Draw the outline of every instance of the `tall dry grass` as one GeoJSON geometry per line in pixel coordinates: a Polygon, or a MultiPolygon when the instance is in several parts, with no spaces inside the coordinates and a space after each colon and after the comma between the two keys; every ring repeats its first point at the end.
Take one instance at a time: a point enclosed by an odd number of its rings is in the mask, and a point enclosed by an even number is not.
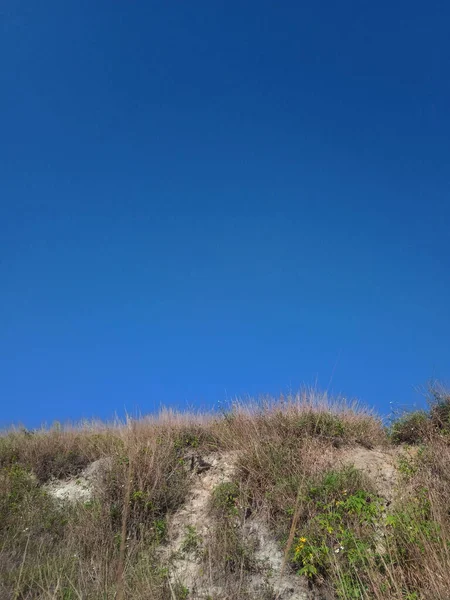
{"type": "MultiPolygon", "coordinates": [[[[163,410],[159,416],[108,425],[86,423],[78,427],[55,427],[37,431],[11,430],[0,437],[0,599],[50,599],[54,600],[127,598],[165,600],[183,597],[184,591],[170,588],[167,567],[161,561],[160,545],[165,543],[168,519],[183,503],[190,485],[186,460],[186,454],[232,451],[237,458],[235,482],[241,513],[232,517],[239,519],[257,516],[265,520],[286,553],[286,570],[300,566],[293,557],[295,541],[306,526],[314,533],[315,519],[325,510],[311,495],[335,469],[342,451],[358,446],[381,447],[388,452],[402,440],[393,438],[377,416],[354,403],[331,399],[312,390],[295,395],[236,404],[222,414],[182,414],[163,410]],[[56,504],[42,486],[53,479],[76,477],[89,463],[107,457],[102,484],[93,500],[73,506],[56,504]]],[[[369,550],[363,561],[350,566],[338,557],[330,562],[313,584],[332,597],[353,600],[357,597],[370,599],[419,600],[450,599],[449,547],[450,451],[445,396],[441,394],[435,409],[427,413],[426,434],[411,442],[422,445],[411,464],[399,465],[402,491],[383,517],[383,549],[369,550]]],[[[225,512],[211,506],[218,527],[209,547],[210,572],[228,580],[229,598],[241,598],[244,590],[235,580],[254,568],[250,551],[225,512]]],[[[346,485],[374,491],[361,479],[337,474],[346,485]]],[[[361,531],[349,516],[349,524],[356,535],[370,536],[370,526],[361,531]]],[[[411,435],[410,422],[403,420],[396,431],[400,435],[411,435]]],[[[374,530],[374,549],[380,532],[374,530]]]]}
{"type": "Polygon", "coordinates": [[[178,417],[171,419],[164,415],[160,422],[133,422],[100,430],[90,427],[62,429],[32,433],[13,431],[0,439],[0,487],[3,491],[0,502],[0,598],[114,598],[121,594],[125,597],[167,598],[167,582],[163,570],[142,568],[144,564],[156,564],[155,551],[165,537],[167,515],[183,502],[187,487],[186,472],[182,463],[182,452],[185,444],[186,420],[178,417]],[[94,500],[74,506],[58,506],[41,485],[55,478],[75,476],[91,461],[108,457],[102,486],[94,500]]]}

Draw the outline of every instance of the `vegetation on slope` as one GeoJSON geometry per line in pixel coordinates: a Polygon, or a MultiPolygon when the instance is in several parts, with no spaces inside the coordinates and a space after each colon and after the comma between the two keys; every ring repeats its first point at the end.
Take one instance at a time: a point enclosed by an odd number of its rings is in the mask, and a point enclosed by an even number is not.
{"type": "MultiPolygon", "coordinates": [[[[406,414],[386,428],[377,416],[309,393],[250,406],[238,405],[221,416],[182,415],[164,411],[157,419],[143,419],[113,426],[86,425],[76,428],[55,427],[41,431],[11,430],[0,437],[0,598],[69,600],[122,598],[168,600],[195,598],[194,591],[183,585],[171,585],[168,562],[162,559],[171,515],[183,505],[191,483],[188,460],[192,453],[234,452],[237,458],[234,480],[217,487],[212,496],[210,510],[214,525],[211,544],[203,545],[195,530],[187,530],[184,551],[201,553],[204,569],[209,570],[211,579],[233,580],[218,598],[246,598],[245,580],[256,570],[252,547],[239,525],[256,516],[267,524],[285,554],[284,571],[305,579],[318,597],[343,599],[448,600],[450,596],[450,395],[434,389],[429,411],[406,414]],[[109,460],[101,485],[91,500],[71,504],[56,502],[45,485],[53,479],[74,478],[89,464],[102,457],[109,460]],[[388,496],[366,472],[343,460],[355,447],[369,449],[380,448],[397,462],[398,485],[388,496]],[[416,450],[404,453],[405,446],[416,450]]],[[[267,600],[276,597],[267,589],[267,600]]]]}

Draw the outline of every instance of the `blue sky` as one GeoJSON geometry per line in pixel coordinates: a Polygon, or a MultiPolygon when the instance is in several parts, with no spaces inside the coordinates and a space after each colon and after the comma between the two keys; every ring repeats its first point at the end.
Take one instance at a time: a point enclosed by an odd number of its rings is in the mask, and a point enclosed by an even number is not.
{"type": "Polygon", "coordinates": [[[157,410],[160,405],[209,408],[236,396],[275,394],[311,384],[360,399],[386,413],[392,401],[397,406],[421,401],[415,389],[433,378],[450,381],[450,201],[450,5],[446,2],[217,2],[36,2],[6,0],[0,9],[0,379],[1,425],[20,422],[32,428],[42,422],[157,410]]]}

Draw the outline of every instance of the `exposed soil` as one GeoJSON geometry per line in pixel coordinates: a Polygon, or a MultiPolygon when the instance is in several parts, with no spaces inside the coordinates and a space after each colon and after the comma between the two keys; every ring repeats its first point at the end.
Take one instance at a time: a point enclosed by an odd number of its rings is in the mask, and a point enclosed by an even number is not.
{"type": "MultiPolygon", "coordinates": [[[[173,586],[182,585],[190,590],[190,597],[197,599],[218,598],[226,598],[227,594],[219,582],[215,581],[211,571],[205,565],[201,552],[184,552],[183,547],[189,527],[194,529],[201,544],[206,545],[214,524],[210,509],[211,494],[217,485],[231,480],[237,457],[236,451],[226,453],[214,453],[196,460],[193,464],[192,483],[189,495],[184,506],[173,515],[169,522],[169,541],[164,550],[166,560],[170,566],[170,579],[173,586]]],[[[283,553],[266,526],[256,515],[248,519],[243,525],[236,522],[236,527],[241,527],[243,535],[254,549],[253,557],[255,566],[253,572],[247,579],[247,598],[255,600],[266,598],[272,600],[311,600],[314,596],[302,579],[287,571],[281,575],[283,560],[283,553]]]]}
{"type": "Polygon", "coordinates": [[[92,498],[96,487],[100,482],[105,470],[110,468],[111,460],[107,458],[102,458],[92,463],[81,472],[79,476],[61,480],[53,480],[45,486],[46,491],[53,497],[59,501],[72,503],[79,502],[87,502],[92,498]]]}
{"type": "MultiPolygon", "coordinates": [[[[186,457],[191,479],[190,489],[185,504],[170,517],[168,524],[168,541],[160,548],[162,563],[168,566],[168,575],[173,597],[177,597],[175,591],[182,586],[189,589],[189,598],[201,600],[226,599],[229,595],[205,562],[204,553],[215,525],[210,506],[211,496],[217,485],[232,480],[238,456],[237,452],[216,452],[205,456],[194,454],[186,457]],[[186,549],[186,541],[191,533],[195,536],[195,548],[186,549]]],[[[247,600],[311,600],[321,598],[321,594],[309,588],[306,581],[289,570],[288,564],[283,570],[283,552],[264,521],[258,514],[251,514],[242,523],[237,518],[235,524],[252,550],[253,564],[252,571],[242,578],[247,600]]],[[[367,475],[387,505],[392,501],[398,487],[398,475],[397,464],[400,455],[411,451],[403,449],[367,448],[359,446],[340,451],[337,460],[340,465],[353,465],[367,475]]],[[[91,499],[111,461],[107,459],[101,459],[91,464],[75,478],[50,482],[45,488],[59,502],[84,502],[91,499]]],[[[380,527],[380,548],[383,543],[383,531],[380,527]]]]}

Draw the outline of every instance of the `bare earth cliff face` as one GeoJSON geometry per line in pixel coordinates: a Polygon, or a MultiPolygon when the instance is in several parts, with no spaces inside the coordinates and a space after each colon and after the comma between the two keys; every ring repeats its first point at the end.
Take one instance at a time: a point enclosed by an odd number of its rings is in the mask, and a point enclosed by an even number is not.
{"type": "MultiPolygon", "coordinates": [[[[201,547],[210,544],[210,534],[216,525],[210,507],[214,490],[222,484],[230,483],[235,469],[236,452],[210,454],[201,459],[206,465],[206,469],[196,473],[194,465],[192,485],[185,505],[174,514],[169,522],[169,542],[163,552],[165,561],[170,565],[170,577],[172,581],[189,589],[194,598],[224,597],[231,592],[229,582],[221,582],[220,577],[214,582],[201,557],[201,547]],[[185,550],[186,532],[195,531],[199,540],[195,548],[185,550]]],[[[254,572],[246,583],[249,590],[249,598],[263,598],[265,593],[271,593],[274,597],[286,600],[304,600],[312,596],[308,593],[304,580],[289,574],[282,575],[283,555],[281,548],[275,541],[262,521],[251,517],[242,521],[236,518],[233,526],[241,529],[242,536],[253,550],[254,572]]],[[[239,576],[235,582],[239,589],[239,576]]]]}
{"type": "MultiPolygon", "coordinates": [[[[230,580],[210,571],[203,558],[204,551],[211,542],[211,535],[216,525],[211,507],[214,490],[222,484],[230,483],[235,473],[238,451],[214,452],[203,456],[195,452],[186,454],[184,458],[189,469],[189,490],[185,502],[168,520],[167,540],[159,549],[159,561],[167,567],[169,588],[175,598],[175,589],[189,589],[189,597],[200,599],[239,597],[239,591],[243,586],[242,575],[230,580]],[[188,543],[191,536],[196,542],[188,543]]],[[[252,572],[245,580],[246,598],[257,600],[264,598],[283,600],[312,600],[328,597],[327,593],[314,588],[306,579],[298,576],[285,563],[284,552],[261,516],[251,514],[243,519],[236,518],[233,526],[238,529],[252,552],[253,562],[252,572]]],[[[398,476],[396,464],[399,455],[408,451],[382,448],[372,449],[357,446],[339,453],[339,462],[342,466],[352,465],[366,474],[370,478],[381,497],[389,504],[397,490],[398,476]]],[[[51,481],[46,487],[49,494],[59,503],[73,503],[91,501],[99,490],[105,472],[111,468],[111,459],[103,458],[92,463],[75,478],[51,481]]]]}
{"type": "MultiPolygon", "coordinates": [[[[225,598],[234,593],[238,593],[242,583],[237,576],[233,586],[215,573],[212,577],[202,558],[202,550],[208,546],[215,523],[211,508],[213,490],[222,484],[231,482],[237,457],[237,452],[215,452],[202,457],[198,453],[186,456],[188,464],[192,464],[190,471],[190,487],[185,503],[169,518],[167,540],[159,549],[161,563],[168,568],[170,589],[188,589],[190,598],[206,599],[225,598]],[[190,533],[195,536],[196,543],[190,546],[186,542],[190,533]]],[[[266,597],[282,600],[306,600],[318,597],[314,591],[308,589],[307,582],[283,567],[284,559],[283,551],[261,518],[251,516],[242,522],[236,518],[234,526],[241,529],[242,533],[253,553],[254,571],[246,583],[249,590],[247,597],[257,600],[266,597]]],[[[59,504],[92,501],[101,480],[102,472],[110,467],[109,459],[101,459],[91,464],[76,477],[50,482],[45,489],[59,504]]]]}
{"type": "Polygon", "coordinates": [[[387,429],[375,415],[307,394],[256,406],[239,406],[221,417],[182,415],[167,412],[158,417],[109,427],[100,425],[37,431],[10,431],[0,436],[0,600],[254,600],[450,600],[450,397],[442,395],[430,410],[403,416],[387,429]]]}

